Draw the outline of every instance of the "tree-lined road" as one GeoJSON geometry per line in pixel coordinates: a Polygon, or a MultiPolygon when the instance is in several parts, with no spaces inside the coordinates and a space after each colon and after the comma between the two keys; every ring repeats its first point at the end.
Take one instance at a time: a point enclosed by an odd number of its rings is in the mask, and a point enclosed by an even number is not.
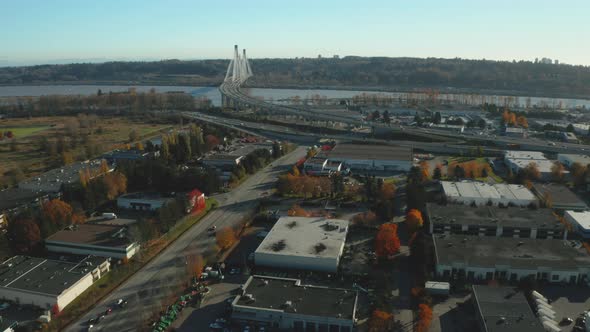
{"type": "Polygon", "coordinates": [[[286,171],[298,160],[305,155],[306,151],[305,147],[299,147],[294,151],[279,159],[250,177],[232,191],[214,197],[220,202],[219,207],[211,212],[168,247],[163,252],[125,282],[76,322],[68,327],[65,331],[84,331],[88,328],[87,321],[104,313],[107,307],[112,307],[114,311],[92,329],[95,331],[135,331],[146,328],[152,313],[159,310],[166,299],[172,294],[178,291],[178,285],[189,280],[186,263],[186,256],[190,254],[201,254],[212,248],[215,243],[215,238],[207,235],[207,229],[214,224],[218,229],[228,226],[235,226],[246,216],[253,211],[264,192],[269,191],[274,185],[278,176],[286,171]],[[121,309],[117,308],[113,305],[119,298],[128,299],[128,307],[121,309]]]}

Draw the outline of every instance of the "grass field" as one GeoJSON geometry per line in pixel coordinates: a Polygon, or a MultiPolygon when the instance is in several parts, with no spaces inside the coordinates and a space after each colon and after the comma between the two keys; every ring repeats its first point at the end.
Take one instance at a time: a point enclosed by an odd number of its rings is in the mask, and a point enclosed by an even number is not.
{"type": "Polygon", "coordinates": [[[22,126],[8,127],[0,126],[0,132],[4,132],[11,131],[13,134],[15,138],[20,138],[32,135],[42,131],[44,131],[52,127],[48,125],[33,125],[31,126],[22,126]]]}
{"type": "MultiPolygon", "coordinates": [[[[3,181],[3,173],[18,169],[23,172],[24,177],[30,177],[48,170],[51,166],[51,158],[46,151],[39,151],[39,141],[44,137],[50,140],[54,140],[61,136],[69,140],[65,135],[67,124],[77,121],[77,117],[58,116],[54,117],[46,117],[7,119],[0,120],[0,131],[12,130],[15,136],[14,145],[8,140],[0,141],[0,185],[3,181]]],[[[102,152],[108,151],[121,146],[128,142],[130,132],[134,129],[142,140],[158,135],[163,131],[173,127],[169,124],[161,124],[147,123],[125,117],[111,116],[113,117],[98,117],[95,125],[91,128],[89,138],[97,144],[102,152]]],[[[88,129],[81,129],[78,139],[80,142],[72,148],[71,152],[76,160],[83,160],[87,158],[96,156],[86,156],[85,148],[81,142],[81,137],[88,134],[88,129]]]]}

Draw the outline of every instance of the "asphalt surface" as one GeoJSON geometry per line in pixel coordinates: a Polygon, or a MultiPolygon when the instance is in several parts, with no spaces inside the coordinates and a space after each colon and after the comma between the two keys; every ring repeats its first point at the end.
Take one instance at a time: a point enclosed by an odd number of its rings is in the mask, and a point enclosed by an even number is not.
{"type": "Polygon", "coordinates": [[[232,191],[215,197],[220,203],[219,207],[211,212],[167,248],[163,252],[125,282],[80,319],[68,327],[65,331],[86,331],[88,327],[87,321],[104,313],[107,307],[112,307],[113,311],[103,319],[100,323],[95,325],[92,331],[134,331],[145,329],[153,312],[161,309],[163,304],[167,304],[166,300],[173,294],[180,295],[179,290],[180,285],[189,280],[185,257],[193,253],[204,253],[215,245],[215,238],[208,236],[207,229],[214,224],[218,229],[228,226],[233,226],[237,224],[256,207],[258,200],[268,191],[272,188],[278,176],[286,171],[298,160],[305,155],[306,151],[305,147],[299,147],[294,151],[271,164],[253,175],[232,191]],[[128,300],[128,305],[123,309],[116,308],[113,304],[120,298],[128,300]]]}

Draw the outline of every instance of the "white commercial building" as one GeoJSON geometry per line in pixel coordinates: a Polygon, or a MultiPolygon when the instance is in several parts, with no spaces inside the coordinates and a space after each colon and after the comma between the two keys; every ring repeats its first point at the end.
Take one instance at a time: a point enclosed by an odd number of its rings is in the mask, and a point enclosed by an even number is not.
{"type": "Polygon", "coordinates": [[[581,235],[582,237],[587,239],[590,238],[590,211],[577,212],[575,211],[569,210],[564,212],[564,216],[565,220],[572,225],[574,231],[581,235]]]}
{"type": "Polygon", "coordinates": [[[342,167],[351,169],[353,172],[376,171],[385,171],[394,172],[401,171],[408,172],[413,165],[413,152],[411,148],[395,146],[379,145],[343,144],[337,144],[332,150],[326,153],[327,157],[330,162],[337,162],[342,163],[342,167]]]}
{"type": "Polygon", "coordinates": [[[336,272],[343,252],[349,222],[345,220],[333,219],[328,219],[321,217],[282,217],[276,223],[254,253],[255,265],[288,269],[321,271],[328,272],[336,272]]]}
{"type": "Polygon", "coordinates": [[[352,290],[324,287],[302,284],[301,280],[260,276],[251,276],[241,288],[241,293],[232,301],[232,320],[273,330],[277,329],[300,332],[324,331],[329,332],[353,332],[357,302],[357,292],[352,290]]]}
{"type": "Polygon", "coordinates": [[[123,226],[110,225],[104,224],[82,224],[80,225],[73,225],[50,236],[45,241],[45,245],[48,251],[52,252],[73,254],[80,255],[89,255],[114,258],[119,259],[129,259],[139,251],[139,244],[128,239],[127,234],[127,228],[123,226]]]}
{"type": "MultiPolygon", "coordinates": [[[[535,164],[540,173],[541,177],[546,179],[550,178],[552,173],[552,169],[557,161],[547,159],[543,153],[535,151],[520,151],[510,150],[504,152],[504,159],[506,166],[510,168],[512,172],[516,173],[520,170],[525,168],[532,164],[535,164]]],[[[568,171],[564,171],[564,174],[569,173],[568,171]]]]}
{"type": "Polygon", "coordinates": [[[148,211],[155,211],[159,209],[169,201],[173,199],[170,197],[165,197],[159,193],[151,192],[137,192],[119,196],[117,199],[117,206],[120,208],[133,210],[148,211]]]}
{"type": "Polygon", "coordinates": [[[484,237],[469,235],[443,235],[433,234],[435,252],[436,268],[436,275],[445,280],[461,279],[474,280],[490,280],[494,279],[516,281],[525,278],[529,278],[557,283],[562,282],[576,284],[587,285],[590,272],[590,256],[581,242],[555,239],[541,239],[498,237],[484,237]]]}
{"type": "Polygon", "coordinates": [[[575,163],[577,163],[585,167],[589,164],[590,164],[590,156],[586,155],[574,154],[560,154],[562,153],[558,154],[558,161],[564,165],[569,168],[570,167],[575,163]]]}
{"type": "Polygon", "coordinates": [[[537,199],[533,193],[525,187],[521,185],[507,184],[495,184],[491,185],[487,183],[472,181],[463,181],[457,182],[441,181],[443,191],[446,198],[447,202],[465,204],[469,205],[474,204],[480,206],[489,204],[497,206],[505,206],[512,205],[524,207],[533,204],[537,205],[537,199]]]}
{"type": "Polygon", "coordinates": [[[0,298],[16,302],[23,305],[27,304],[37,306],[41,308],[61,311],[78,296],[110,270],[110,262],[103,258],[89,257],[78,263],[74,263],[24,256],[15,256],[0,264],[0,298]]]}

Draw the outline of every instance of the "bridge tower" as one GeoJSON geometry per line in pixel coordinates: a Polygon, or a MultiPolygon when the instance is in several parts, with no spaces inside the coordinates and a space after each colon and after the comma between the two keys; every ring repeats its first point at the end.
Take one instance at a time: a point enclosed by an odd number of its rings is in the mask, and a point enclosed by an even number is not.
{"type": "Polygon", "coordinates": [[[229,65],[225,76],[224,83],[232,83],[239,88],[245,81],[253,75],[249,62],[246,55],[246,50],[244,49],[241,57],[238,50],[238,45],[234,45],[234,56],[229,65]]]}

